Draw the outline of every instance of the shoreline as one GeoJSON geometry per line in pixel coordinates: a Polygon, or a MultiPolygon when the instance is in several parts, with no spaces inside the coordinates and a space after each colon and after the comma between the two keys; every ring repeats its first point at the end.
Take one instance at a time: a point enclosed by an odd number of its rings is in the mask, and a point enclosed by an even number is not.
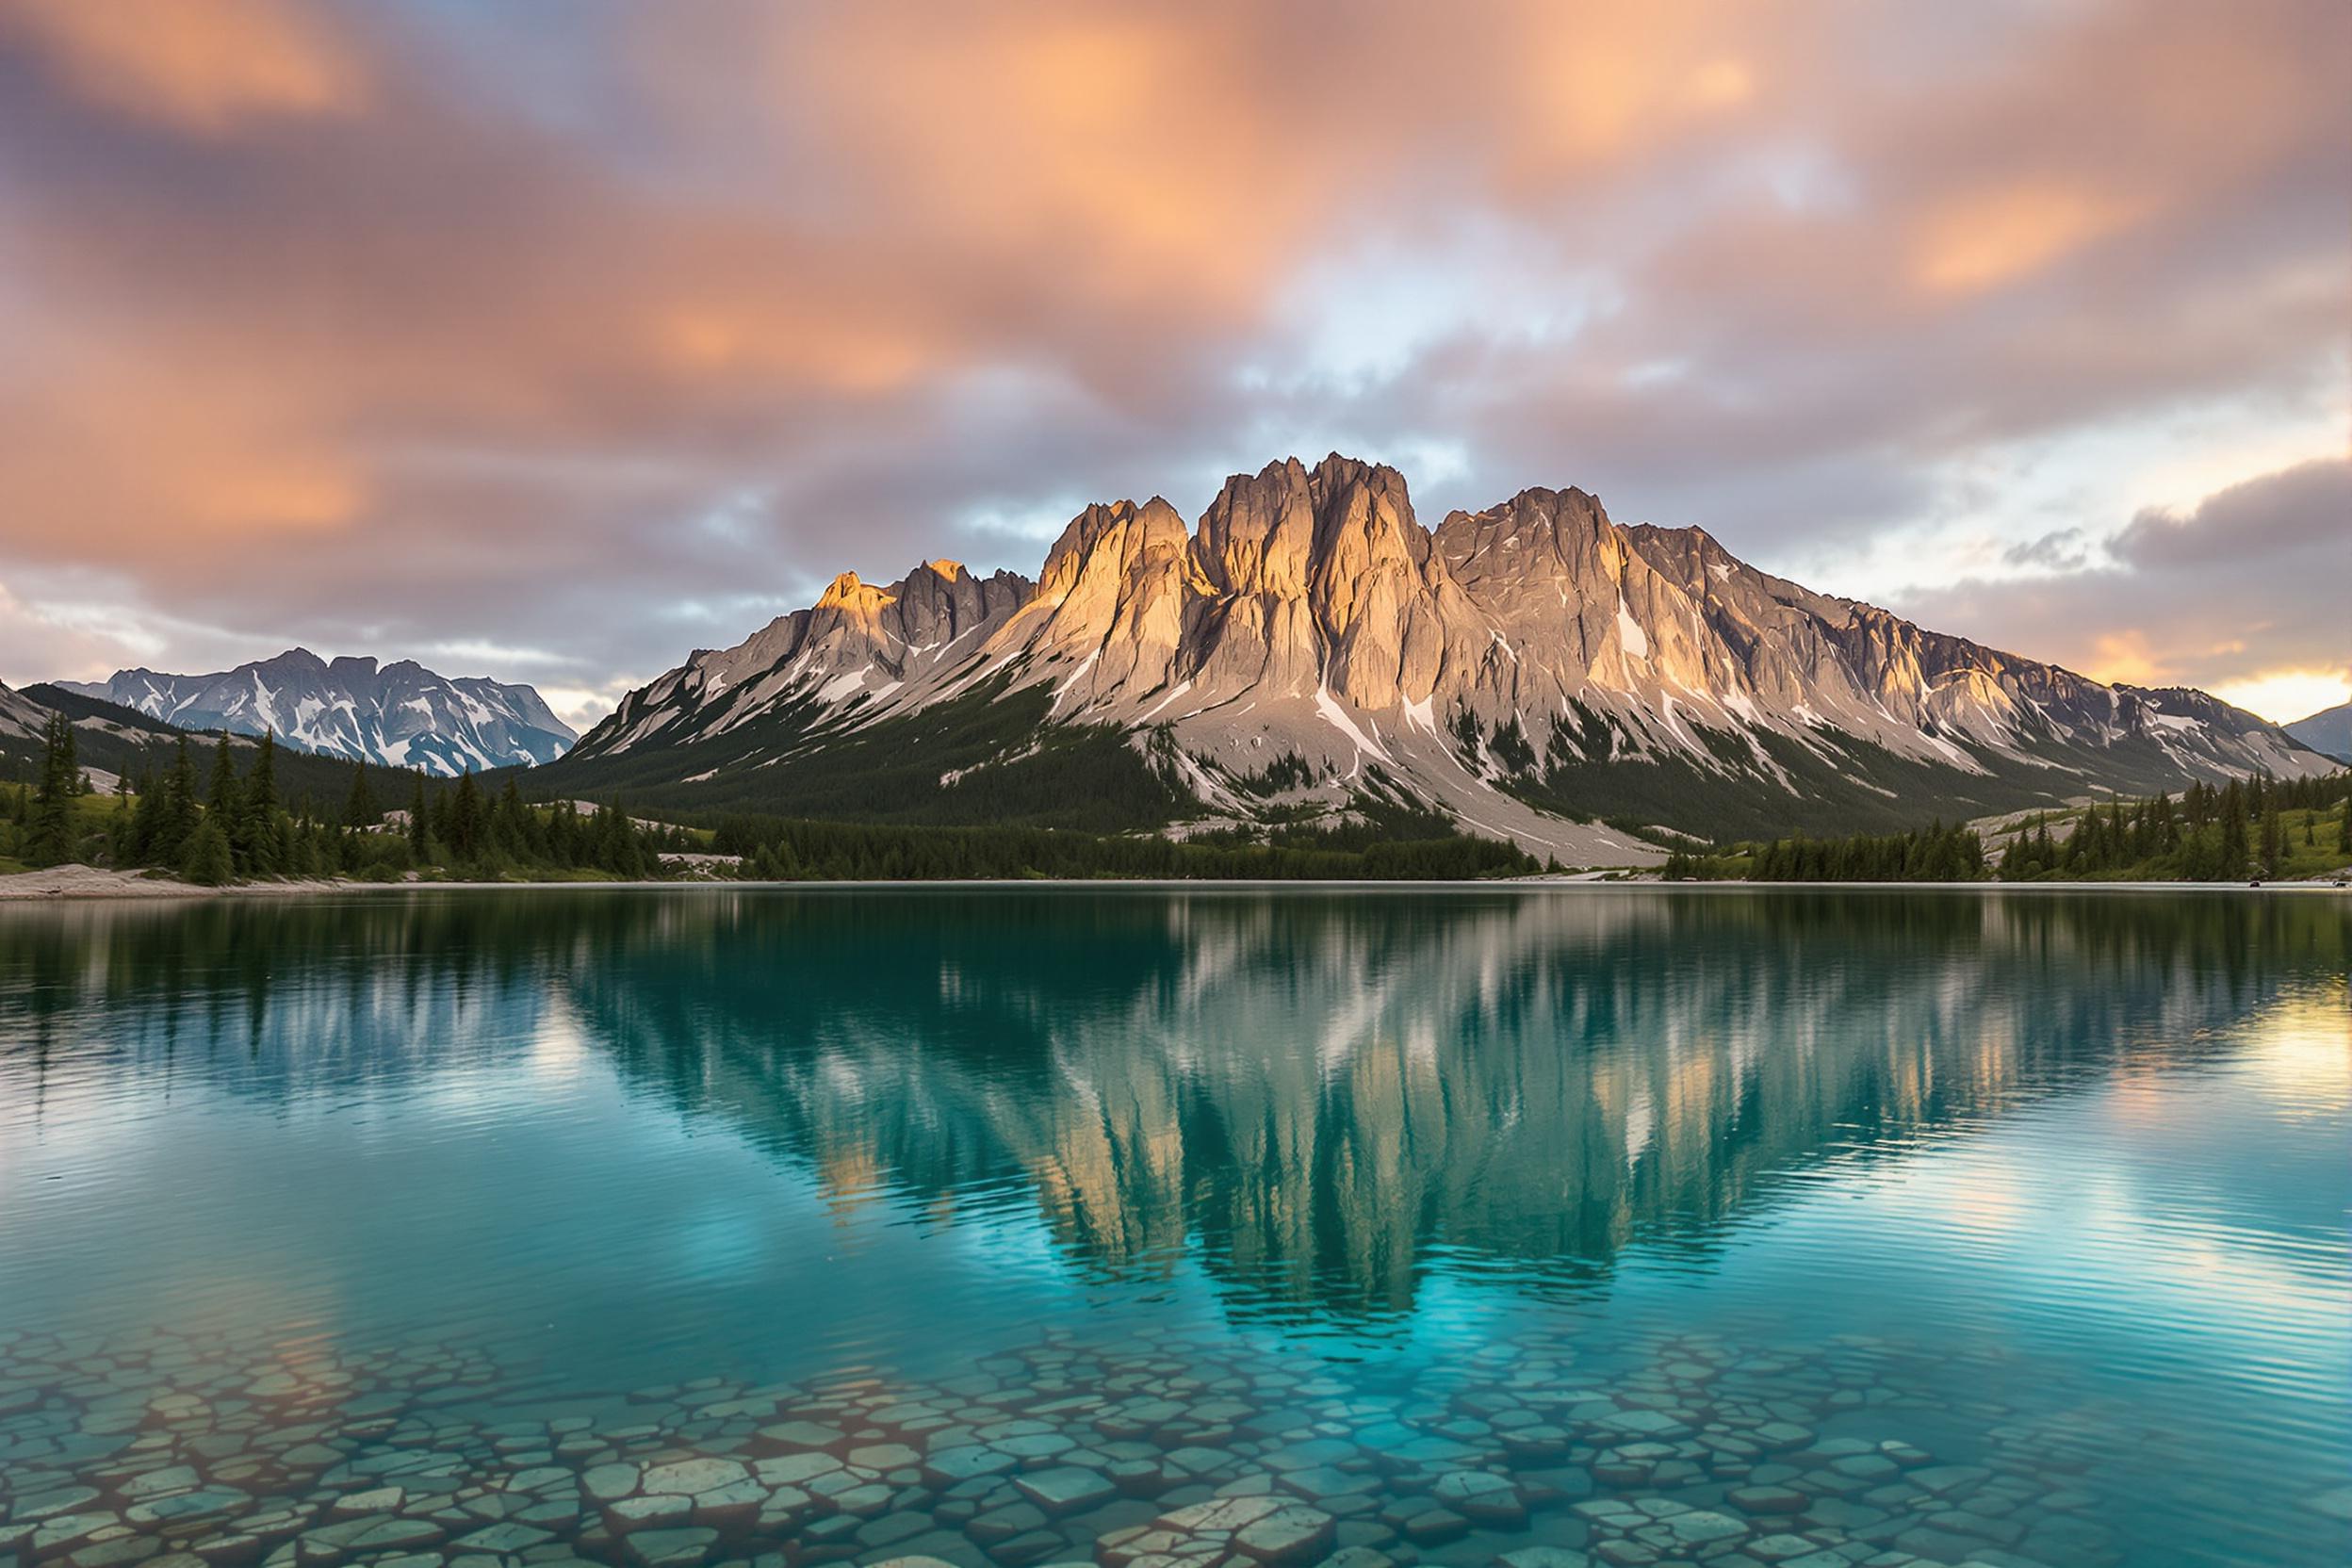
{"type": "Polygon", "coordinates": [[[0,875],[0,903],[164,902],[229,898],[292,898],[446,890],[461,891],[624,890],[715,889],[825,890],[899,889],[1249,889],[1286,888],[1479,890],[1575,888],[1646,888],[1689,890],[1788,890],[2043,892],[2344,892],[2333,880],[2263,881],[2258,888],[2242,882],[2078,881],[2007,884],[1997,882],[1756,882],[1741,880],[1665,881],[1655,874],[1614,875],[1601,871],[1483,880],[1466,879],[1066,878],[838,881],[649,880],[509,881],[433,880],[378,882],[351,879],[248,882],[213,888],[167,877],[74,865],[0,875]]]}

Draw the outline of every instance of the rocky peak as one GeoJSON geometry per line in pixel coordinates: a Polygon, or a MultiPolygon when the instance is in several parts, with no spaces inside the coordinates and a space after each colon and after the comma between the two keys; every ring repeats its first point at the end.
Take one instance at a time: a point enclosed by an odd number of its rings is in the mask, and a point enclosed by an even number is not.
{"type": "Polygon", "coordinates": [[[912,654],[942,649],[1002,623],[1024,602],[1035,586],[1025,578],[1001,571],[985,580],[972,578],[958,563],[941,560],[923,563],[890,589],[892,603],[884,622],[912,654]]]}
{"type": "Polygon", "coordinates": [[[1169,681],[1185,631],[1186,606],[1199,582],[1190,535],[1180,514],[1157,496],[1139,506],[1129,500],[1091,504],[1069,524],[1049,555],[1034,597],[991,641],[992,648],[1043,666],[1074,665],[1057,683],[1055,710],[1072,712],[1138,682],[1152,686],[1169,681]]]}
{"type": "Polygon", "coordinates": [[[1382,706],[1424,701],[1451,644],[1476,644],[1471,615],[1414,517],[1405,479],[1396,469],[1333,454],[1310,470],[1295,458],[1229,479],[1202,518],[1196,548],[1203,585],[1213,599],[1202,618],[1207,636],[1195,660],[1201,680],[1218,690],[1262,682],[1280,692],[1303,696],[1329,689],[1360,703],[1382,706]]]}
{"type": "Polygon", "coordinates": [[[305,676],[322,676],[330,670],[329,662],[305,647],[296,645],[269,660],[260,662],[255,667],[267,673],[299,674],[305,676]]]}
{"type": "Polygon", "coordinates": [[[2292,771],[2291,743],[2233,733],[2227,715],[2172,710],[2049,665],[2016,659],[1756,570],[1699,529],[1623,528],[1582,488],[1528,488],[1493,508],[1450,514],[1433,533],[1418,523],[1401,473],[1333,453],[1311,466],[1293,457],[1227,479],[1193,531],[1165,499],[1094,503],[1071,519],[1049,552],[1037,585],[1005,573],[978,581],[954,562],[929,561],[885,591],[842,575],[815,608],[631,697],[594,746],[617,750],[674,725],[706,739],[785,696],[861,703],[845,719],[860,725],[996,680],[1048,690],[1053,717],[1173,731],[1207,800],[1219,797],[1218,768],[1239,778],[1287,754],[1343,792],[1369,762],[1503,831],[1528,790],[1571,791],[1576,770],[1633,763],[1792,790],[1799,773],[1844,779],[1862,799],[1855,742],[1969,778],[1996,768],[2045,769],[2051,743],[2081,748],[2081,776],[2094,776],[2108,748],[2138,735],[2154,769],[2292,771]]]}
{"type": "Polygon", "coordinates": [[[1201,519],[1197,548],[1202,574],[1217,593],[1304,596],[1307,563],[1315,539],[1315,505],[1304,466],[1294,458],[1267,466],[1255,476],[1236,474],[1228,479],[1201,519]]]}
{"type": "Polygon", "coordinates": [[[1093,598],[1134,573],[1169,566],[1184,557],[1190,541],[1184,520],[1169,503],[1156,496],[1139,507],[1131,500],[1090,504],[1070,521],[1049,552],[1038,584],[1038,598],[1058,605],[1076,594],[1093,598]]]}
{"type": "Polygon", "coordinates": [[[1622,545],[1598,498],[1580,489],[1525,489],[1506,502],[1476,514],[1458,511],[1448,514],[1437,530],[1435,545],[1457,578],[1464,582],[1523,578],[1531,570],[1545,576],[1617,575],[1622,545]]]}
{"type": "Polygon", "coordinates": [[[1401,559],[1417,564],[1429,556],[1429,538],[1414,518],[1406,480],[1397,470],[1332,453],[1315,467],[1309,481],[1316,514],[1316,556],[1326,570],[1348,564],[1351,555],[1366,564],[1384,559],[1401,559]]]}
{"type": "Polygon", "coordinates": [[[820,611],[834,610],[856,615],[870,616],[877,614],[893,600],[894,595],[882,587],[862,583],[856,571],[844,571],[837,576],[820,596],[814,608],[820,611]]]}

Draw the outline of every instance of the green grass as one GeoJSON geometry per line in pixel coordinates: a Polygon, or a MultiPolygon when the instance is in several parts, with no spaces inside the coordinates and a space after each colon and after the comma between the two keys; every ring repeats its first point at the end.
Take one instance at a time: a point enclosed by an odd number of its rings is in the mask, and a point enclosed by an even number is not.
{"type": "Polygon", "coordinates": [[[2337,848],[2345,812],[2352,809],[2352,798],[2329,809],[2294,809],[2280,812],[2287,850],[2278,874],[2284,878],[2299,879],[2352,871],[2352,856],[2337,848]],[[2304,843],[2305,826],[2312,828],[2317,843],[2304,843]]]}
{"type": "MultiPolygon", "coordinates": [[[[2285,850],[2271,879],[2284,881],[2321,879],[2352,872],[2352,856],[2337,848],[2345,809],[2352,809],[2352,800],[2329,808],[2283,809],[2279,812],[2285,850]],[[2316,843],[2304,843],[2305,826],[2312,827],[2316,843]]],[[[2165,858],[2157,858],[2082,875],[2082,880],[2125,882],[2172,879],[2174,873],[2165,858]]],[[[2082,813],[2079,811],[2052,814],[2051,822],[2080,821],[2082,813]]],[[[2208,836],[2217,835],[2220,829],[2211,826],[2201,831],[2208,836]]],[[[2250,833],[2259,851],[2259,825],[2250,833]]]]}

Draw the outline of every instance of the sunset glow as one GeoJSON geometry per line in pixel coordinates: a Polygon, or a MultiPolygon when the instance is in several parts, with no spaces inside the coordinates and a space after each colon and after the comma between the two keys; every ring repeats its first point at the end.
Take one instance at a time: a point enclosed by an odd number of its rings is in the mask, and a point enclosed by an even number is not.
{"type": "Polygon", "coordinates": [[[1315,8],[1125,6],[569,7],[560,40],[511,8],[321,6],[300,0],[17,0],[0,20],[0,681],[94,677],[129,663],[220,669],[292,645],[394,655],[487,643],[531,651],[478,672],[563,688],[580,723],[694,646],[730,643],[847,569],[888,582],[927,553],[1034,571],[1037,544],[1088,499],[1161,495],[1194,516],[1227,473],[1336,449],[1401,466],[1429,519],[1541,484],[1589,488],[1622,520],[1703,525],[1748,561],[1994,645],[2118,678],[2213,686],[2275,718],[2344,688],[2343,527],[2352,364],[2344,191],[2352,188],[2352,13],[2325,0],[1905,8],[1729,4],[1315,8]],[[2214,561],[2190,563],[2180,532],[2223,498],[2274,525],[2214,561]]]}

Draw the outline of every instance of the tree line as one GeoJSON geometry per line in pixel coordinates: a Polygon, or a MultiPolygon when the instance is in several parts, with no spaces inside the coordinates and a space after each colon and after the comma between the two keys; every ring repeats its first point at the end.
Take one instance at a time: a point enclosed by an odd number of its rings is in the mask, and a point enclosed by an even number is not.
{"type": "Polygon", "coordinates": [[[2105,879],[2208,881],[2325,874],[2352,862],[2352,772],[2282,781],[2261,775],[2217,786],[2197,781],[2177,799],[2169,793],[2034,815],[1990,847],[1973,828],[1938,825],[1912,833],[1821,838],[1799,837],[1740,844],[1706,853],[1676,851],[1662,869],[1668,880],[2010,882],[2105,879]]]}
{"type": "Polygon", "coordinates": [[[757,880],[937,880],[1055,878],[1266,879],[1464,879],[1529,874],[1543,867],[1514,844],[1464,835],[1364,841],[1343,830],[1325,836],[1293,830],[1267,843],[1222,836],[1185,841],[1154,834],[1100,835],[1070,830],[1028,827],[941,827],[735,816],[717,824],[711,846],[716,853],[743,857],[740,874],[757,880]]]}
{"type": "Polygon", "coordinates": [[[667,877],[683,874],[669,857],[707,850],[716,856],[699,874],[762,880],[860,880],[1077,878],[1456,879],[1524,874],[1543,868],[1513,844],[1462,834],[1443,816],[1370,804],[1366,820],[1340,827],[1278,827],[1261,842],[1229,830],[1184,841],[1152,833],[1111,834],[1042,827],[950,826],[729,816],[704,840],[686,826],[637,822],[617,806],[581,812],[572,802],[527,803],[512,773],[494,793],[473,774],[430,787],[422,773],[353,764],[349,791],[338,804],[283,798],[273,736],[243,748],[220,736],[205,777],[188,737],[119,779],[112,801],[94,798],[75,760],[73,725],[60,715],[49,725],[38,784],[0,790],[0,854],[38,867],[74,863],[167,871],[206,887],[270,877],[398,880],[412,874],[476,880],[667,877]]]}
{"type": "Polygon", "coordinates": [[[1679,849],[1670,855],[1661,874],[1667,880],[1726,879],[1780,882],[1952,882],[1979,880],[1985,874],[1986,850],[1978,833],[1963,825],[1947,826],[1938,821],[1926,829],[1904,833],[1820,838],[1798,836],[1740,846],[1730,853],[1700,855],[1679,849]]]}
{"type": "Polygon", "coordinates": [[[684,828],[637,823],[617,806],[582,813],[570,802],[532,807],[522,800],[512,775],[495,796],[471,773],[431,792],[422,772],[353,766],[347,796],[332,808],[307,796],[288,802],[278,788],[275,737],[264,734],[242,770],[228,735],[220,735],[203,783],[190,738],[182,735],[167,755],[150,754],[137,776],[120,775],[111,800],[96,798],[76,760],[74,725],[59,713],[46,727],[37,781],[0,792],[0,853],[37,868],[77,862],[124,869],[158,869],[207,887],[270,877],[397,880],[412,873],[488,880],[580,874],[645,879],[666,874],[662,856],[701,847],[684,828]],[[387,806],[404,788],[405,805],[387,806]]]}
{"type": "Polygon", "coordinates": [[[2220,880],[2280,875],[2297,859],[2296,840],[2315,859],[2324,852],[2352,859],[2352,811],[2337,810],[2352,793],[2352,774],[2278,781],[2260,776],[2221,785],[2196,783],[2176,802],[2168,795],[2086,808],[2064,841],[2054,839],[2047,814],[2019,826],[2000,868],[2004,881],[2115,877],[2152,880],[2220,880]],[[2323,841],[2321,827],[2331,810],[2337,814],[2323,841]]]}

